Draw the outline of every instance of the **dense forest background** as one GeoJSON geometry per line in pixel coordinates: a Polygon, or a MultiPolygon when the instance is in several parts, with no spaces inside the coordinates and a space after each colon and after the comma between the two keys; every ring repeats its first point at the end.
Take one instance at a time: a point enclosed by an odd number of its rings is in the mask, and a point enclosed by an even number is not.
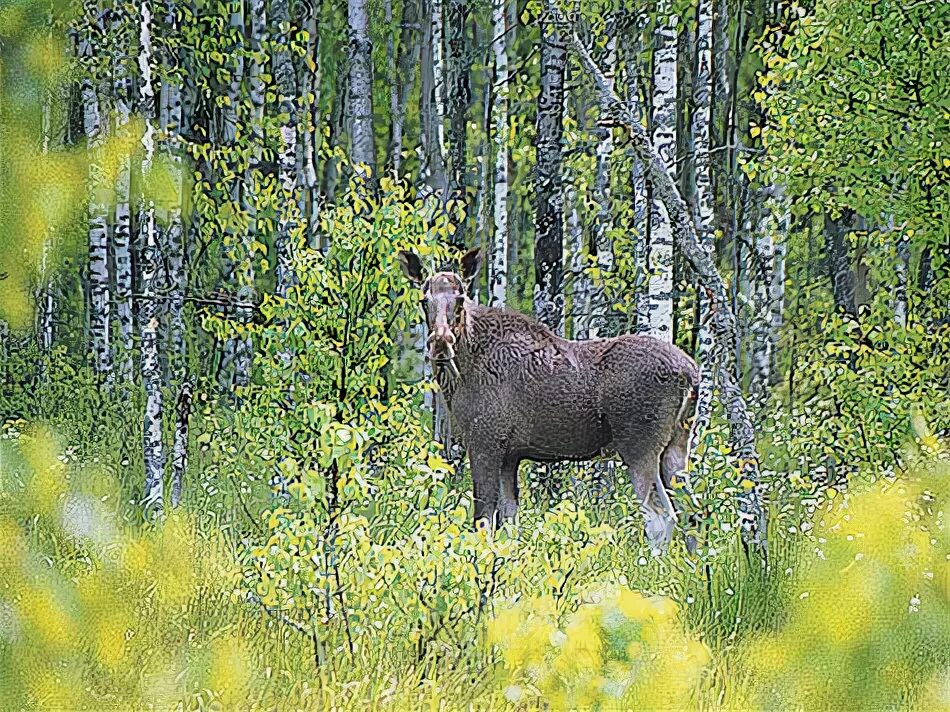
{"type": "Polygon", "coordinates": [[[0,16],[0,546],[18,554],[0,566],[0,684],[13,708],[32,705],[414,706],[443,699],[449,707],[672,707],[950,706],[945,460],[950,421],[950,51],[948,6],[930,2],[529,0],[146,0],[142,2],[7,0],[0,16]],[[478,245],[486,256],[472,298],[534,315],[561,335],[579,340],[641,331],[676,344],[699,361],[703,380],[688,490],[678,492],[701,546],[654,558],[641,538],[640,515],[619,464],[524,467],[520,526],[493,534],[471,530],[469,477],[423,353],[426,337],[416,294],[399,271],[397,251],[412,248],[435,268],[478,245]]]}

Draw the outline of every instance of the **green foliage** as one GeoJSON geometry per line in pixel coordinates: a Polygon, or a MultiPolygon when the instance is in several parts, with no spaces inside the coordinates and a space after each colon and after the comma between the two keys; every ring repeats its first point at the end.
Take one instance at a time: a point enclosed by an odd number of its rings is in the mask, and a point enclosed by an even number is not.
{"type": "Polygon", "coordinates": [[[836,213],[847,206],[872,220],[890,217],[901,230],[915,231],[919,239],[940,246],[946,239],[945,222],[937,216],[944,215],[950,202],[950,161],[947,157],[948,131],[946,97],[950,91],[947,78],[945,26],[932,15],[932,7],[925,3],[908,4],[895,0],[872,3],[849,3],[821,0],[811,14],[794,5],[787,11],[787,25],[766,35],[762,43],[765,68],[758,78],[760,87],[754,96],[765,112],[766,125],[753,129],[753,135],[760,135],[766,154],[751,164],[750,176],[781,184],[793,195],[801,212],[830,210],[836,213]]]}

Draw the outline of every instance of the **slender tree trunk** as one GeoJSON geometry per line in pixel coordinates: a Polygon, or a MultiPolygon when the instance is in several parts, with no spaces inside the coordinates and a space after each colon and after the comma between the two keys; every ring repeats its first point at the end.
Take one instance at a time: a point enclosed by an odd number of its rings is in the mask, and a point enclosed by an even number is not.
{"type": "MultiPolygon", "coordinates": [[[[702,287],[709,290],[715,305],[712,318],[717,344],[734,344],[736,325],[735,316],[730,309],[726,286],[713,261],[700,243],[688,208],[662,158],[653,147],[645,131],[633,112],[611,89],[607,80],[576,35],[570,33],[568,40],[574,52],[595,80],[600,92],[610,97],[608,115],[626,127],[629,132],[631,145],[646,168],[656,196],[662,201],[672,221],[673,232],[682,253],[698,276],[702,287]]],[[[738,380],[738,369],[729,349],[721,349],[722,358],[717,374],[730,426],[734,450],[740,459],[740,488],[739,509],[745,540],[764,548],[766,544],[766,513],[761,500],[762,493],[758,483],[759,467],[753,425],[738,380]],[[751,482],[751,487],[744,487],[744,481],[751,482]]]]}
{"type": "MultiPolygon", "coordinates": [[[[677,45],[677,17],[672,12],[668,2],[664,0],[657,7],[658,22],[654,37],[654,84],[652,121],[653,143],[667,170],[672,172],[675,165],[676,139],[677,72],[676,67],[677,45]]],[[[651,210],[649,261],[650,276],[648,285],[649,303],[649,334],[672,344],[674,338],[673,329],[673,236],[670,218],[662,201],[654,198],[651,210]]]]}
{"type": "MultiPolygon", "coordinates": [[[[713,0],[699,0],[697,7],[696,74],[693,85],[694,104],[691,125],[694,145],[696,198],[694,219],[701,248],[714,262],[714,195],[712,181],[711,143],[712,105],[710,91],[712,84],[713,0]]],[[[710,319],[713,303],[709,292],[698,289],[698,328],[697,358],[701,373],[700,387],[697,396],[697,414],[691,451],[696,453],[699,436],[706,432],[711,419],[715,376],[720,365],[712,361],[716,355],[715,336],[710,319]]]]}
{"type": "Polygon", "coordinates": [[[855,303],[855,279],[847,237],[853,228],[854,213],[846,210],[839,219],[834,219],[830,214],[826,214],[824,220],[824,228],[829,275],[836,309],[840,312],[853,316],[857,314],[855,303]]]}
{"type": "MultiPolygon", "coordinates": [[[[450,132],[451,188],[453,196],[460,197],[464,195],[467,182],[466,154],[467,124],[466,120],[467,112],[472,100],[466,29],[467,12],[465,0],[449,0],[448,47],[448,65],[451,82],[450,103],[450,132]]],[[[457,244],[465,244],[465,231],[460,224],[452,240],[457,244]]]]}
{"type": "Polygon", "coordinates": [[[787,238],[790,233],[790,223],[791,217],[787,200],[779,198],[778,203],[780,207],[776,238],[774,246],[774,263],[769,287],[770,319],[769,333],[771,358],[769,384],[773,386],[781,382],[781,375],[775,363],[779,352],[779,341],[784,320],[786,267],[785,263],[787,238]]]}
{"type": "Polygon", "coordinates": [[[320,232],[319,227],[320,203],[316,163],[316,145],[322,129],[321,100],[322,63],[320,56],[318,13],[321,8],[319,0],[298,4],[304,14],[301,24],[307,33],[305,56],[297,60],[297,85],[300,89],[301,98],[298,107],[298,152],[301,156],[297,179],[297,189],[299,196],[300,214],[305,223],[308,247],[319,249],[320,232]]]}
{"type": "Polygon", "coordinates": [[[88,253],[89,309],[89,335],[93,369],[101,381],[109,381],[112,376],[112,359],[110,339],[110,280],[108,260],[108,190],[103,171],[103,146],[105,137],[100,108],[100,99],[97,85],[99,72],[94,48],[102,33],[96,3],[86,2],[87,24],[80,41],[80,57],[84,60],[86,72],[81,84],[83,111],[83,124],[89,155],[88,253]]]}
{"type": "MultiPolygon", "coordinates": [[[[227,101],[221,111],[221,144],[236,152],[238,140],[239,108],[243,103],[242,86],[245,76],[245,23],[243,2],[239,0],[229,0],[229,31],[237,38],[231,49],[231,73],[226,91],[227,101]]],[[[241,302],[253,301],[255,290],[255,280],[253,264],[249,252],[248,235],[237,235],[230,224],[226,229],[226,242],[222,261],[225,274],[233,274],[237,285],[237,299],[241,302]]],[[[250,382],[253,354],[253,344],[250,338],[234,336],[225,341],[220,372],[221,387],[230,393],[232,385],[243,386],[250,382]]],[[[229,199],[234,209],[242,208],[249,212],[248,206],[253,206],[254,196],[250,193],[252,186],[247,183],[243,174],[231,177],[229,199]]],[[[249,320],[251,316],[247,310],[239,309],[236,316],[242,320],[249,320]]]]}
{"type": "Polygon", "coordinates": [[[536,147],[537,153],[535,237],[535,268],[534,311],[538,319],[557,333],[563,333],[563,221],[562,142],[563,124],[564,78],[567,59],[566,48],[556,28],[544,19],[541,29],[541,88],[538,102],[536,147]]]}
{"type": "MultiPolygon", "coordinates": [[[[611,232],[613,215],[610,192],[611,176],[611,167],[610,162],[613,149],[612,129],[607,125],[597,125],[594,133],[597,139],[596,156],[596,169],[594,185],[594,195],[598,208],[593,230],[593,240],[596,251],[597,269],[603,277],[614,269],[614,255],[611,232]]],[[[589,320],[592,327],[592,335],[601,337],[613,334],[616,330],[611,328],[609,313],[609,306],[604,289],[599,289],[590,300],[590,315],[589,320]]],[[[613,79],[616,62],[616,20],[612,15],[606,24],[607,40],[605,55],[605,62],[610,72],[608,79],[613,90],[613,79]]],[[[602,98],[601,103],[601,112],[606,106],[602,98]]]]}
{"type": "Polygon", "coordinates": [[[374,177],[376,173],[376,158],[373,122],[372,91],[372,50],[369,33],[369,13],[367,0],[348,0],[348,21],[350,41],[349,74],[349,99],[348,104],[352,125],[352,158],[355,163],[368,165],[374,177]]]}
{"type": "MultiPolygon", "coordinates": [[[[649,329],[649,297],[646,286],[648,281],[647,256],[649,252],[649,208],[650,202],[645,170],[639,158],[633,155],[630,186],[633,214],[633,223],[636,234],[633,259],[635,267],[633,303],[635,310],[636,332],[645,334],[649,329]]],[[[643,34],[648,19],[645,13],[628,11],[628,29],[625,35],[626,98],[630,111],[642,122],[647,119],[647,95],[645,77],[641,67],[641,56],[643,52],[643,34]]]]}
{"type": "MultiPolygon", "coordinates": [[[[279,296],[285,296],[294,281],[292,262],[296,226],[293,208],[294,202],[296,158],[296,139],[298,135],[295,74],[290,52],[290,39],[288,35],[290,24],[289,0],[273,0],[272,5],[275,27],[275,47],[273,66],[278,89],[281,120],[280,132],[281,140],[278,154],[279,176],[282,193],[282,204],[278,217],[278,228],[275,242],[276,260],[276,287],[279,296]]],[[[375,157],[372,153],[356,157],[357,162],[366,164],[375,169],[375,157]]],[[[371,108],[369,112],[370,149],[372,149],[372,119],[371,108]]],[[[363,120],[356,117],[354,124],[363,120]]]]}
{"type": "Polygon", "coordinates": [[[774,200],[769,199],[760,207],[761,213],[753,238],[755,257],[755,268],[751,275],[754,282],[753,303],[754,313],[750,314],[750,332],[751,336],[750,351],[750,371],[749,392],[752,403],[759,407],[764,406],[768,399],[768,388],[771,378],[770,371],[773,357],[771,331],[772,309],[772,286],[776,270],[777,206],[774,200]]]}
{"type": "Polygon", "coordinates": [[[506,36],[506,10],[507,0],[495,0],[492,5],[492,50],[494,62],[494,86],[492,112],[494,159],[493,233],[490,254],[489,281],[490,305],[503,306],[506,302],[508,275],[509,228],[508,221],[508,145],[509,139],[508,92],[509,88],[508,55],[506,36]]]}
{"type": "Polygon", "coordinates": [[[447,161],[444,137],[444,103],[442,99],[444,69],[442,57],[442,0],[423,0],[423,36],[421,52],[421,83],[420,108],[422,127],[421,135],[423,154],[423,179],[431,191],[440,196],[443,201],[448,199],[447,161]]]}
{"type": "Polygon", "coordinates": [[[397,90],[395,95],[397,100],[392,112],[391,145],[392,164],[396,173],[400,174],[404,147],[404,125],[408,103],[415,81],[420,60],[421,33],[419,0],[404,0],[402,21],[397,62],[398,66],[397,76],[392,79],[397,90]]]}
{"type": "MultiPolygon", "coordinates": [[[[909,241],[902,231],[897,241],[897,259],[895,263],[896,281],[894,308],[895,322],[902,327],[906,327],[908,323],[908,285],[910,266],[910,248],[909,241]]],[[[891,219],[890,230],[893,235],[893,219],[891,219]]]]}
{"type": "MultiPolygon", "coordinates": [[[[52,350],[54,339],[55,302],[53,273],[49,259],[54,247],[53,243],[55,236],[48,230],[43,244],[40,269],[40,284],[36,292],[37,315],[36,330],[38,346],[42,353],[47,354],[52,350]]],[[[53,91],[49,89],[44,95],[42,115],[42,151],[44,155],[49,153],[52,136],[53,91]]],[[[50,34],[52,31],[52,17],[50,17],[50,34]]],[[[43,374],[45,378],[45,365],[43,374]]]]}
{"type": "MultiPolygon", "coordinates": [[[[180,382],[183,374],[186,350],[184,315],[184,302],[187,280],[185,261],[185,246],[183,220],[184,183],[180,141],[183,113],[179,55],[166,51],[163,57],[165,79],[161,86],[161,123],[164,136],[162,147],[166,155],[169,174],[177,194],[172,204],[161,212],[164,233],[163,246],[169,273],[166,287],[168,294],[168,360],[173,382],[180,382]]],[[[164,30],[171,36],[176,36],[178,32],[177,8],[175,0],[165,0],[164,30]]]]}
{"type": "MultiPolygon", "coordinates": [[[[119,382],[130,383],[134,374],[133,351],[134,322],[132,305],[133,283],[131,252],[131,218],[130,201],[131,179],[131,157],[124,153],[120,158],[115,184],[115,221],[113,235],[113,257],[115,288],[115,303],[119,337],[114,342],[114,360],[117,365],[119,382]]],[[[115,115],[115,132],[117,136],[126,136],[130,119],[132,96],[132,82],[126,56],[130,42],[125,30],[129,18],[122,12],[117,12],[112,24],[113,36],[112,40],[116,46],[113,57],[113,95],[115,115]]]]}
{"type": "MultiPolygon", "coordinates": [[[[141,250],[141,280],[142,300],[138,309],[141,340],[141,368],[146,400],[143,428],[145,476],[143,504],[147,514],[160,514],[164,505],[164,478],[165,456],[162,435],[163,398],[159,352],[159,320],[156,288],[158,279],[159,255],[154,202],[143,196],[139,201],[138,221],[141,250]]],[[[151,0],[143,0],[140,5],[139,66],[141,76],[140,89],[141,112],[145,120],[145,131],[142,141],[144,152],[142,163],[142,174],[147,178],[151,169],[155,151],[154,106],[155,98],[152,75],[152,48],[151,39],[152,23],[151,0]]]]}
{"type": "Polygon", "coordinates": [[[187,468],[190,415],[191,411],[193,386],[190,381],[184,381],[180,388],[176,411],[175,434],[172,456],[172,469],[170,487],[170,498],[172,507],[177,507],[181,500],[184,479],[187,468]]]}

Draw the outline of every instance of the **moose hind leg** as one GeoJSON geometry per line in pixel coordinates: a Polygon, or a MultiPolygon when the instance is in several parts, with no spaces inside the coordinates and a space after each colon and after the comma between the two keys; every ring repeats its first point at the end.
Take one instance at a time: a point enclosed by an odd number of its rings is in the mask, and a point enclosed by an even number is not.
{"type": "Polygon", "coordinates": [[[518,470],[519,461],[512,459],[506,459],[501,466],[498,481],[498,511],[501,523],[514,521],[519,507],[518,470]]]}
{"type": "Polygon", "coordinates": [[[666,505],[670,501],[661,483],[659,455],[655,453],[632,455],[621,450],[620,454],[627,466],[644,517],[646,537],[655,554],[663,553],[669,545],[675,520],[675,516],[666,505]],[[655,504],[654,499],[659,499],[660,505],[655,504]],[[658,486],[662,487],[660,491],[655,490],[658,486]]]}
{"type": "MultiPolygon", "coordinates": [[[[673,439],[665,449],[661,457],[661,463],[662,483],[658,482],[657,486],[670,487],[674,481],[681,479],[687,488],[687,493],[691,492],[688,480],[684,477],[689,454],[689,430],[682,427],[682,433],[678,432],[673,439]]],[[[691,553],[696,551],[697,544],[695,537],[691,534],[686,534],[686,541],[687,548],[691,553]]],[[[698,522],[696,515],[692,513],[689,517],[689,525],[688,529],[692,529],[698,522]]],[[[674,511],[674,517],[678,514],[674,511]]]]}

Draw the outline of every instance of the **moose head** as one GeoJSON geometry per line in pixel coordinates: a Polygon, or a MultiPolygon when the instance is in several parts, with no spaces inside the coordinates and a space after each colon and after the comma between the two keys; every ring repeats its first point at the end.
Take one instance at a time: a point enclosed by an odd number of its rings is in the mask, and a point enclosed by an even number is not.
{"type": "Polygon", "coordinates": [[[422,293],[422,305],[429,333],[428,356],[433,363],[446,364],[455,376],[459,375],[455,361],[455,345],[464,326],[466,297],[469,286],[478,273],[481,258],[480,249],[476,248],[464,254],[460,262],[460,272],[439,271],[426,278],[421,260],[413,251],[401,251],[399,257],[402,269],[410,281],[419,287],[422,293]]]}

